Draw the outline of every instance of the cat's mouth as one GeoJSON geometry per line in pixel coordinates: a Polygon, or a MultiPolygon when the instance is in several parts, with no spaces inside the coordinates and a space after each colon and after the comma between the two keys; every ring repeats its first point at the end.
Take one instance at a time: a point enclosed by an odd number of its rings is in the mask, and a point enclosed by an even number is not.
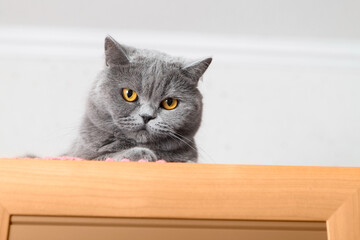
{"type": "Polygon", "coordinates": [[[133,124],[132,128],[127,127],[122,125],[121,128],[124,132],[127,137],[134,140],[138,143],[144,144],[150,142],[151,140],[158,133],[148,124],[137,124],[134,126],[133,124]]]}

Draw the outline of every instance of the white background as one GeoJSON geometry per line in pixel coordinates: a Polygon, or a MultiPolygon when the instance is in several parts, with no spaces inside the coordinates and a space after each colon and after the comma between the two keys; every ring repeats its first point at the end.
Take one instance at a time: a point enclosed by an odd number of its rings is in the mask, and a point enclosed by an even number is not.
{"type": "Polygon", "coordinates": [[[214,60],[200,85],[204,97],[205,109],[202,126],[197,135],[197,143],[200,148],[200,162],[213,163],[349,166],[360,166],[360,13],[360,1],[335,1],[270,1],[266,0],[246,1],[128,1],[82,1],[0,0],[0,156],[19,156],[26,153],[34,153],[43,156],[52,156],[60,154],[67,149],[74,137],[83,112],[86,95],[92,81],[103,64],[103,39],[109,33],[120,42],[135,46],[155,49],[191,58],[213,56],[214,60]]]}

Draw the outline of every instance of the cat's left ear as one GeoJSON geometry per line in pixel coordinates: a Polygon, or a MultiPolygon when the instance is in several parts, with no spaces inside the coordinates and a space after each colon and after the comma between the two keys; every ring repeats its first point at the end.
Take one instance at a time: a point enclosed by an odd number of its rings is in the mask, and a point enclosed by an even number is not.
{"type": "Polygon", "coordinates": [[[196,61],[182,68],[181,69],[182,73],[193,80],[197,83],[199,79],[200,79],[207,69],[211,63],[212,62],[212,58],[211,57],[198,61],[196,61]]]}
{"type": "Polygon", "coordinates": [[[128,55],[125,47],[121,45],[110,36],[105,37],[105,51],[106,65],[108,66],[125,65],[130,63],[128,55]]]}

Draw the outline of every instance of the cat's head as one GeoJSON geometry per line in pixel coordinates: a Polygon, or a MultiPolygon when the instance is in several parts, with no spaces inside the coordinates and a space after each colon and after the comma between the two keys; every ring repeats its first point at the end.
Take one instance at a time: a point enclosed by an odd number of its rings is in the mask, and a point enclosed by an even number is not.
{"type": "Polygon", "coordinates": [[[202,96],[197,87],[198,82],[213,59],[209,58],[198,61],[190,61],[155,51],[139,49],[121,45],[108,36],[105,40],[105,51],[106,65],[92,89],[90,99],[96,107],[94,116],[98,116],[95,120],[95,124],[101,127],[109,124],[123,132],[125,136],[139,143],[146,143],[166,138],[176,138],[173,134],[180,134],[187,137],[193,137],[200,125],[202,112],[202,96]],[[106,121],[106,123],[97,121],[106,121]]]}

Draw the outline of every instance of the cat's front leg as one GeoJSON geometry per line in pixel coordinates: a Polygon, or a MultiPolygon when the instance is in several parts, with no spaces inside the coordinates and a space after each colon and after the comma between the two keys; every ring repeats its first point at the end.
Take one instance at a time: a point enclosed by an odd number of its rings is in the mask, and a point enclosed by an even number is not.
{"type": "Polygon", "coordinates": [[[119,161],[123,159],[129,159],[132,161],[136,161],[142,159],[144,159],[150,161],[156,161],[157,159],[157,157],[155,153],[151,150],[147,148],[141,147],[135,147],[133,148],[127,149],[120,152],[115,153],[110,155],[109,157],[113,158],[114,160],[119,161]]]}

